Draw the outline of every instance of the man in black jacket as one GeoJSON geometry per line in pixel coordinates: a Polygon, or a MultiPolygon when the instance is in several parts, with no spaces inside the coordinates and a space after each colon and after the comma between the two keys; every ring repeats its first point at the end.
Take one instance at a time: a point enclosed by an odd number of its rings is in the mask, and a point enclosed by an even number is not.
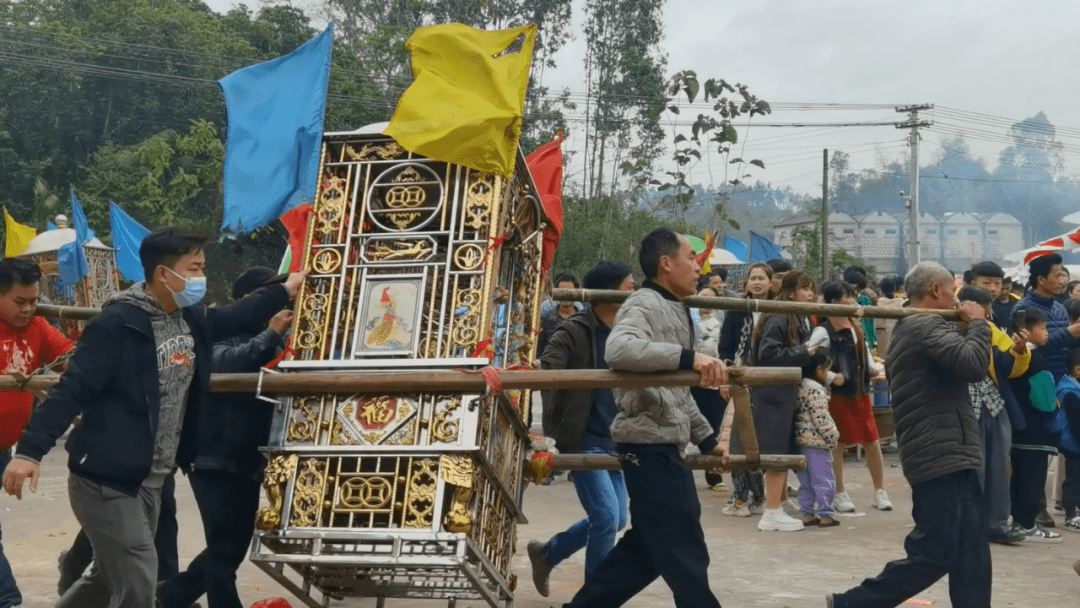
{"type": "MultiPolygon", "coordinates": [[[[187,570],[160,585],[158,594],[161,608],[187,607],[205,592],[210,608],[242,608],[236,587],[236,573],[245,558],[253,531],[265,461],[258,448],[268,443],[273,413],[273,404],[257,399],[254,393],[215,393],[210,396],[212,407],[203,411],[199,426],[198,448],[188,476],[200,511],[207,547],[190,564],[187,570]]],[[[271,319],[267,328],[257,333],[249,331],[215,344],[212,371],[216,373],[253,373],[272,361],[282,349],[282,338],[291,325],[293,316],[292,310],[282,310],[271,319]]],[[[256,289],[282,282],[286,278],[261,265],[245,271],[234,284],[233,299],[239,301],[256,289]]]]}
{"type": "MultiPolygon", "coordinates": [[[[991,559],[988,536],[988,519],[977,474],[983,465],[980,436],[967,385],[982,380],[989,370],[991,331],[984,308],[973,302],[959,302],[959,318],[968,324],[962,333],[938,314],[918,314],[900,320],[894,328],[886,358],[903,471],[911,487],[915,528],[905,539],[906,558],[888,563],[880,574],[841,594],[827,596],[828,608],[881,608],[897,606],[948,574],[951,603],[956,608],[991,606],[991,559]]],[[[956,308],[952,274],[938,263],[924,262],[914,266],[904,281],[913,308],[949,310],[956,308]]]]}
{"type": "Polygon", "coordinates": [[[163,227],[146,236],[139,250],[147,280],[110,298],[82,335],[67,371],[33,415],[3,478],[6,492],[21,498],[24,483],[29,477],[31,491],[36,491],[40,462],[78,414],[82,420],[67,439],[70,499],[74,514],[94,546],[95,566],[61,598],[58,608],[81,608],[98,605],[104,597],[110,597],[109,608],[147,608],[154,605],[157,562],[154,540],[162,483],[177,464],[187,468],[195,457],[199,415],[207,405],[212,346],[217,340],[260,328],[294,296],[308,273],[295,273],[284,283],[230,306],[212,309],[198,304],[205,292],[203,238],[177,229],[163,227]]]}

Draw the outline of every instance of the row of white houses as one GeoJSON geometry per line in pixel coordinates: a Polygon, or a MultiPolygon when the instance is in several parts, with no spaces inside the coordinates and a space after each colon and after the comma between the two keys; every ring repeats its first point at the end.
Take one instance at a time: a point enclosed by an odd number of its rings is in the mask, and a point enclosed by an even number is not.
{"type": "MultiPolygon", "coordinates": [[[[921,214],[919,228],[921,259],[939,262],[954,271],[964,271],[976,262],[990,259],[1005,266],[1004,255],[1024,248],[1021,222],[1011,215],[1003,213],[978,214],[948,213],[939,218],[928,214],[921,214]]],[[[895,216],[880,212],[854,216],[844,213],[835,212],[828,215],[830,250],[842,249],[876,269],[879,276],[904,271],[908,265],[906,258],[907,244],[907,216],[895,216]]],[[[815,228],[815,218],[808,215],[799,215],[784,220],[775,226],[773,240],[778,246],[791,248],[793,232],[800,227],[815,228]]]]}

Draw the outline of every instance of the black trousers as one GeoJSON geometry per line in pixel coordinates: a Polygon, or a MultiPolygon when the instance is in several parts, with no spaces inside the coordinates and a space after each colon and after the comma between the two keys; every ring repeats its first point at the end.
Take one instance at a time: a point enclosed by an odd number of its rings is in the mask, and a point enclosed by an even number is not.
{"type": "Polygon", "coordinates": [[[1065,477],[1062,489],[1062,505],[1066,513],[1066,517],[1071,518],[1080,515],[1080,455],[1065,454],[1065,477]]]}
{"type": "Polygon", "coordinates": [[[660,576],[672,590],[677,608],[721,608],[709,587],[707,571],[710,559],[700,521],[701,508],[696,491],[692,472],[681,459],[678,448],[670,444],[618,444],[629,500],[631,526],[607,556],[586,580],[585,584],[566,607],[613,608],[621,606],[660,576]]]}
{"type": "MultiPolygon", "coordinates": [[[[708,421],[713,430],[714,434],[718,436],[722,425],[727,405],[727,401],[722,398],[717,389],[707,389],[699,387],[691,387],[691,393],[698,408],[708,421]]],[[[713,486],[723,481],[722,475],[711,473],[707,471],[705,475],[706,481],[709,485],[713,486]]]]}
{"type": "Polygon", "coordinates": [[[988,537],[988,521],[976,470],[970,469],[956,472],[924,482],[912,485],[912,515],[916,526],[903,542],[908,557],[887,564],[877,577],[866,579],[858,586],[834,597],[834,608],[892,608],[932,585],[944,576],[949,574],[949,592],[953,608],[988,608],[991,604],[992,565],[988,537]]]}
{"type": "MultiPolygon", "coordinates": [[[[178,571],[178,526],[176,518],[177,509],[175,495],[175,472],[166,477],[161,494],[161,506],[155,538],[155,545],[158,557],[158,581],[164,581],[176,575],[178,571]]],[[[64,592],[80,577],[90,565],[93,559],[92,543],[81,528],[60,565],[61,574],[60,585],[64,592]]]]}
{"type": "Polygon", "coordinates": [[[174,576],[163,585],[159,597],[163,608],[179,608],[189,606],[205,593],[210,608],[243,608],[236,587],[236,572],[246,557],[254,529],[255,516],[258,508],[260,485],[252,476],[206,469],[193,471],[189,477],[200,512],[207,546],[190,564],[187,570],[174,576]]]}
{"type": "Polygon", "coordinates": [[[1011,512],[1015,523],[1027,529],[1034,527],[1036,518],[1043,507],[1045,499],[1045,487],[1047,479],[1048,459],[1051,453],[1046,451],[1018,448],[1014,447],[1011,451],[1012,473],[1010,482],[1011,502],[1011,512]]]}

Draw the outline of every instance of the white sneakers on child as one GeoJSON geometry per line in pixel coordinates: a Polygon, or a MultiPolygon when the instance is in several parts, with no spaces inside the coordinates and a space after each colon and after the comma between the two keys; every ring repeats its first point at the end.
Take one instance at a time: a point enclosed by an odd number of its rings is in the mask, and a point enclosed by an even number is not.
{"type": "Polygon", "coordinates": [[[890,511],[893,507],[887,493],[884,489],[879,489],[874,491],[872,502],[872,506],[883,511],[890,511]]]}
{"type": "Polygon", "coordinates": [[[855,507],[849,495],[845,492],[839,492],[834,495],[832,505],[836,511],[847,513],[855,511],[855,507]]]}
{"type": "Polygon", "coordinates": [[[740,501],[732,499],[721,509],[722,514],[731,516],[744,517],[749,517],[751,514],[748,501],[740,501]]]}
{"type": "Polygon", "coordinates": [[[785,532],[798,531],[804,529],[804,524],[799,520],[789,516],[784,512],[782,508],[776,509],[766,509],[758,523],[757,526],[760,531],[781,531],[785,532]]]}

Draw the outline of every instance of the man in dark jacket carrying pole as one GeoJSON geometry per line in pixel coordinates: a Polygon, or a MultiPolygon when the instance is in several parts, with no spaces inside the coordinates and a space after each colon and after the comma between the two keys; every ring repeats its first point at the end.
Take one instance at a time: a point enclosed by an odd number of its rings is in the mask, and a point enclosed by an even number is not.
{"type": "MultiPolygon", "coordinates": [[[[991,606],[991,560],[988,537],[988,521],[978,478],[982,463],[979,427],[969,400],[968,383],[981,381],[989,367],[991,333],[984,308],[972,302],[960,302],[957,310],[967,329],[958,331],[938,314],[917,314],[900,320],[894,328],[886,358],[903,471],[912,489],[912,514],[916,527],[904,540],[908,558],[888,563],[881,574],[842,594],[827,597],[828,608],[883,608],[896,606],[949,574],[950,599],[955,608],[991,606]]],[[[912,307],[945,310],[956,309],[951,272],[935,262],[924,262],[915,266],[906,277],[905,286],[912,307]]]]}
{"type": "Polygon", "coordinates": [[[108,596],[110,608],[147,608],[154,606],[157,562],[154,540],[163,481],[177,464],[187,468],[194,457],[199,416],[207,403],[213,343],[237,333],[259,329],[294,296],[308,273],[293,273],[286,282],[230,306],[211,309],[198,303],[205,293],[203,238],[175,228],[161,228],[146,236],[139,250],[147,281],[113,296],[87,327],[63,376],[32,416],[2,481],[7,492],[21,498],[24,483],[29,477],[31,491],[36,491],[41,461],[79,413],[82,420],[66,442],[70,475],[68,485],[73,512],[92,543],[96,565],[59,600],[58,608],[82,608],[99,605],[108,596]]]}
{"type": "MultiPolygon", "coordinates": [[[[210,608],[243,608],[236,587],[236,573],[246,556],[250,544],[259,503],[260,484],[266,462],[258,449],[268,443],[274,409],[273,404],[257,398],[255,393],[215,393],[210,396],[211,407],[203,411],[200,420],[197,452],[190,469],[189,478],[200,512],[207,546],[190,564],[187,569],[160,585],[158,593],[161,608],[185,608],[205,593],[210,608]]],[[[282,339],[294,320],[292,310],[283,310],[270,319],[268,326],[260,331],[248,331],[214,344],[212,373],[255,373],[263,366],[273,361],[282,349],[282,339]]],[[[234,282],[233,299],[238,302],[260,287],[268,287],[284,281],[287,277],[262,266],[248,269],[234,282]]]]}

